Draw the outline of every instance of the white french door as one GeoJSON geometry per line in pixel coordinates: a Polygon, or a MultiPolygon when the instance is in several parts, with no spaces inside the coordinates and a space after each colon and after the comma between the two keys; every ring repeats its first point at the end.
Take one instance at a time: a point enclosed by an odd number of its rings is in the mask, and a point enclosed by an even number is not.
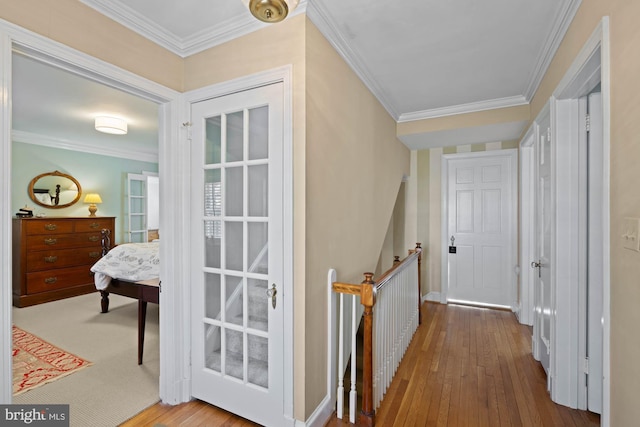
{"type": "Polygon", "coordinates": [[[147,218],[148,214],[147,197],[148,188],[147,187],[147,175],[129,173],[127,176],[127,226],[126,231],[128,242],[142,243],[148,241],[148,237],[147,218]]]}
{"type": "Polygon", "coordinates": [[[192,243],[192,396],[266,426],[284,426],[283,274],[284,270],[283,221],[283,94],[282,84],[274,84],[192,104],[192,243]]]}
{"type": "Polygon", "coordinates": [[[550,117],[548,113],[540,119],[538,126],[538,137],[534,144],[536,168],[536,183],[535,187],[536,195],[535,233],[536,247],[536,260],[531,263],[531,267],[537,270],[534,281],[534,357],[540,361],[549,379],[550,365],[553,302],[552,297],[551,269],[552,263],[552,232],[554,225],[552,188],[551,141],[551,132],[550,117]]]}
{"type": "Polygon", "coordinates": [[[448,251],[446,251],[448,274],[447,300],[453,302],[462,302],[493,306],[511,307],[513,303],[513,292],[515,288],[515,279],[514,270],[515,262],[516,210],[515,206],[516,196],[515,183],[517,179],[515,150],[503,150],[499,151],[446,156],[447,214],[447,239],[448,251]]]}

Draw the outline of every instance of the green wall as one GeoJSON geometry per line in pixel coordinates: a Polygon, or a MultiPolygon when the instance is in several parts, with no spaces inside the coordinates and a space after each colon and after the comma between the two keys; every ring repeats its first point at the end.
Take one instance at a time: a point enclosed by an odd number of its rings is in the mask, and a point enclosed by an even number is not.
{"type": "Polygon", "coordinates": [[[12,145],[12,184],[11,205],[13,214],[26,205],[34,209],[34,214],[43,214],[50,217],[59,216],[89,216],[88,206],[82,202],[85,193],[100,193],[103,203],[98,206],[97,216],[116,216],[115,243],[125,242],[124,238],[126,206],[126,178],[128,173],[158,172],[158,163],[153,163],[93,154],[15,142],[12,145]],[[52,172],[57,170],[73,176],[81,184],[83,195],[79,201],[71,207],[59,209],[48,209],[32,202],[28,194],[28,187],[31,180],[36,176],[46,172],[52,172]]]}

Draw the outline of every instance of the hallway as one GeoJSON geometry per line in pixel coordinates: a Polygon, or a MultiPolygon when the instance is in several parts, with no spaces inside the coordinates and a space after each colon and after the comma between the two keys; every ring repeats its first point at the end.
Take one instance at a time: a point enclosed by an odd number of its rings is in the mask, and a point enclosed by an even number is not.
{"type": "MultiPolygon", "coordinates": [[[[422,307],[423,320],[376,415],[376,426],[447,426],[492,427],[496,426],[595,427],[600,425],[599,415],[576,410],[552,403],[546,390],[546,378],[542,367],[531,355],[531,328],[519,324],[512,312],[426,302],[422,307]]],[[[128,426],[155,426],[158,422],[168,427],[193,425],[195,421],[211,426],[230,425],[256,425],[209,405],[195,401],[175,407],[155,405],[123,425],[128,426]]],[[[333,419],[327,423],[327,427],[352,425],[345,421],[333,419]]]]}

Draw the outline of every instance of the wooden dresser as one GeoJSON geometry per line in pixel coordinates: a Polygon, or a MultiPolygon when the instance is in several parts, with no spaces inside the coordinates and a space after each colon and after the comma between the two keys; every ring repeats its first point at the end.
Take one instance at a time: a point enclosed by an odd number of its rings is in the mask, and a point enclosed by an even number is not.
{"type": "Polygon", "coordinates": [[[96,291],[90,267],[101,257],[101,229],[111,229],[111,235],[115,235],[115,217],[50,217],[46,218],[13,218],[13,306],[24,307],[96,291]]]}

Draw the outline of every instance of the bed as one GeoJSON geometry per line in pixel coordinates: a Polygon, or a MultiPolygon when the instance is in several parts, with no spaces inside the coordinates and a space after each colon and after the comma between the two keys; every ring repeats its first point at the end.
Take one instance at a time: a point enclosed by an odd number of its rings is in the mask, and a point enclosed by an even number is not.
{"type": "Polygon", "coordinates": [[[142,364],[144,347],[144,337],[147,303],[159,303],[160,282],[159,275],[159,241],[144,243],[128,243],[119,245],[110,249],[110,241],[109,230],[103,230],[102,244],[103,250],[103,257],[90,268],[94,275],[94,282],[101,295],[101,313],[107,313],[109,308],[109,294],[111,293],[136,299],[138,300],[138,365],[142,364]]]}

